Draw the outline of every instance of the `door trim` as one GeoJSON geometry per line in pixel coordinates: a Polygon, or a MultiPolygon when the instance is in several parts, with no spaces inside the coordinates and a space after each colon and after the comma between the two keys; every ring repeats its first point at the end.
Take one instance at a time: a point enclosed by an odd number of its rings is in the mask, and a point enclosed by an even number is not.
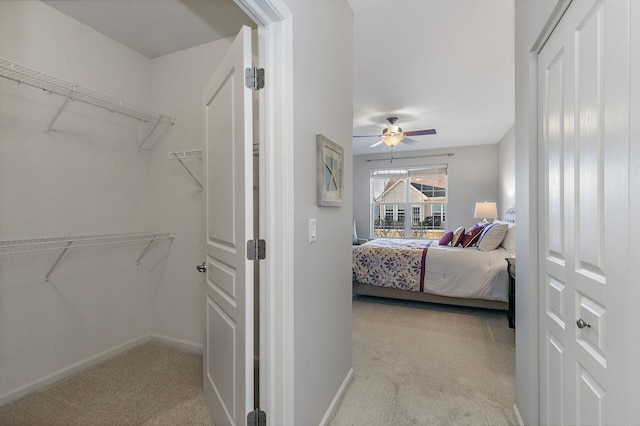
{"type": "Polygon", "coordinates": [[[294,268],[293,260],[294,238],[292,226],[293,220],[294,169],[293,154],[293,101],[292,14],[282,0],[234,0],[259,26],[259,66],[265,68],[266,83],[259,100],[259,129],[260,134],[259,155],[259,196],[260,238],[267,241],[267,256],[260,271],[260,408],[266,412],[269,424],[294,424],[294,353],[293,290],[294,268]]]}

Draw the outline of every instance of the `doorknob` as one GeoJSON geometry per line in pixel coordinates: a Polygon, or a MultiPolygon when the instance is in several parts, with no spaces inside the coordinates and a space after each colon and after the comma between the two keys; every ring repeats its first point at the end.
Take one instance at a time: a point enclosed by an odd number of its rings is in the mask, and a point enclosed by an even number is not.
{"type": "Polygon", "coordinates": [[[197,272],[206,273],[207,269],[206,261],[205,263],[204,261],[201,265],[197,265],[196,268],[199,271],[197,272]]]}
{"type": "Polygon", "coordinates": [[[586,322],[582,319],[578,319],[576,323],[578,328],[582,329],[586,327],[591,328],[591,324],[590,322],[586,322]]]}

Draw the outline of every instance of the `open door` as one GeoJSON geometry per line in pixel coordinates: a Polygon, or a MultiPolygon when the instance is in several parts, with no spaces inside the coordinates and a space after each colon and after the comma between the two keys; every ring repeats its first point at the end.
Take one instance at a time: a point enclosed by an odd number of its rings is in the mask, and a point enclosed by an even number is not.
{"type": "Polygon", "coordinates": [[[246,249],[248,241],[253,239],[252,89],[245,87],[245,68],[251,68],[251,29],[243,26],[203,93],[205,178],[206,256],[206,305],[203,371],[204,395],[215,425],[228,425],[245,424],[247,413],[254,410],[253,340],[254,336],[253,309],[253,261],[247,260],[246,249]]]}

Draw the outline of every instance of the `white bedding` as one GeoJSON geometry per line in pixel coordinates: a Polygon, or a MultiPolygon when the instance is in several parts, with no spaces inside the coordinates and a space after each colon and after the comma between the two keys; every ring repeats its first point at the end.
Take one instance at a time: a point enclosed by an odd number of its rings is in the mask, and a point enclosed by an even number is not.
{"type": "Polygon", "coordinates": [[[361,283],[412,291],[422,291],[443,296],[489,300],[508,301],[508,279],[506,258],[511,256],[510,252],[501,247],[495,250],[483,252],[474,247],[467,248],[444,246],[439,246],[437,241],[390,239],[378,239],[353,248],[353,280],[361,283]]]}
{"type": "Polygon", "coordinates": [[[428,250],[426,260],[424,281],[423,283],[425,292],[454,297],[470,298],[490,300],[508,301],[508,279],[506,258],[511,256],[508,251],[501,247],[491,251],[483,252],[474,247],[467,248],[433,245],[428,250]]]}

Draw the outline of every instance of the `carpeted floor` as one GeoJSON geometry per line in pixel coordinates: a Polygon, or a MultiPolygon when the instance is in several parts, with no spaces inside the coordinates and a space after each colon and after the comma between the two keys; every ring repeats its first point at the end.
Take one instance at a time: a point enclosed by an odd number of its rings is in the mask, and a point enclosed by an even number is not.
{"type": "MultiPolygon", "coordinates": [[[[515,397],[515,368],[514,331],[507,327],[506,313],[478,309],[449,307],[413,302],[406,302],[360,296],[353,299],[353,361],[354,377],[330,425],[336,426],[357,425],[515,425],[512,409],[515,397]]],[[[0,425],[54,426],[93,425],[212,425],[202,394],[202,357],[198,354],[183,352],[157,343],[146,343],[42,390],[0,408],[0,425]]]]}
{"type": "Polygon", "coordinates": [[[332,426],[363,425],[516,425],[512,407],[515,401],[515,333],[508,326],[505,312],[469,308],[447,307],[416,302],[396,301],[363,296],[353,296],[353,379],[331,423],[332,426]]]}
{"type": "Polygon", "coordinates": [[[167,346],[154,343],[148,343],[134,348],[46,388],[0,408],[0,425],[59,426],[119,425],[212,425],[202,394],[202,358],[200,354],[180,351],[167,346]]]}

